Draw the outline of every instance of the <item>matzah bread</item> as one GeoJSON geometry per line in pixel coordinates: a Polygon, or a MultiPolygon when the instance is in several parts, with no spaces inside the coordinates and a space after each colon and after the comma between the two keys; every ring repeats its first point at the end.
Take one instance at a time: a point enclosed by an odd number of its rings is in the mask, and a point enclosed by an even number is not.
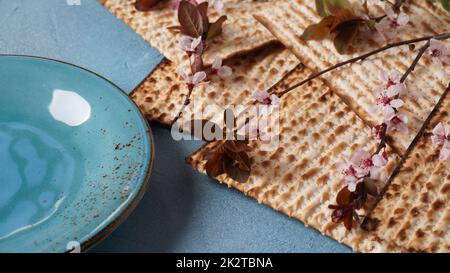
{"type": "MultiPolygon", "coordinates": [[[[230,66],[233,70],[233,74],[230,79],[223,80],[215,76],[209,79],[209,83],[195,88],[191,96],[190,104],[183,113],[182,117],[187,121],[208,106],[215,105],[224,109],[230,105],[245,105],[253,100],[251,96],[254,87],[264,91],[274,85],[299,64],[299,60],[288,50],[278,44],[273,44],[257,51],[226,60],[224,64],[230,66]]],[[[133,92],[131,96],[149,120],[157,121],[163,124],[170,125],[180,110],[188,93],[187,86],[183,79],[175,72],[177,68],[175,64],[167,61],[159,65],[139,87],[133,92]]],[[[201,118],[212,119],[219,123],[224,115],[220,112],[206,114],[201,118]]]]}
{"type": "MultiPolygon", "coordinates": [[[[259,12],[254,16],[262,23],[308,67],[315,71],[319,71],[330,66],[359,55],[363,52],[367,52],[373,43],[357,50],[358,52],[351,55],[339,55],[330,40],[304,42],[300,37],[305,28],[312,23],[316,23],[321,19],[315,10],[315,1],[298,0],[282,1],[272,1],[270,12],[259,12]]],[[[372,126],[382,122],[382,114],[371,114],[369,108],[376,100],[375,87],[381,84],[378,78],[380,71],[396,70],[403,75],[417,54],[417,49],[422,45],[418,44],[414,52],[396,49],[386,51],[368,59],[334,71],[323,76],[331,88],[368,124],[372,126]]],[[[409,135],[404,135],[397,133],[393,136],[396,142],[391,142],[400,152],[404,151],[416,134],[418,130],[443,92],[449,80],[450,66],[442,70],[431,64],[430,58],[424,56],[416,69],[408,78],[406,83],[410,92],[402,97],[406,104],[399,110],[409,118],[409,135]]],[[[410,22],[404,29],[400,30],[398,40],[404,40],[450,31],[450,16],[444,11],[422,0],[415,0],[406,2],[403,9],[410,17],[410,22]]],[[[356,44],[365,45],[368,43],[363,41],[356,44]]],[[[381,11],[379,7],[376,13],[380,14],[381,11]]],[[[450,45],[448,40],[446,45],[450,45]]]]}
{"type": "MultiPolygon", "coordinates": [[[[318,78],[282,97],[280,104],[280,147],[273,152],[261,151],[259,142],[251,142],[252,150],[249,155],[252,159],[252,166],[251,175],[247,183],[239,183],[229,178],[224,174],[216,178],[220,182],[237,189],[254,198],[258,201],[303,222],[307,226],[311,226],[323,233],[349,246],[358,251],[373,251],[378,250],[391,243],[383,241],[360,229],[354,229],[348,232],[343,225],[332,223],[331,218],[331,211],[327,206],[334,203],[337,193],[343,186],[343,177],[337,169],[337,164],[360,149],[372,151],[377,147],[377,141],[370,136],[370,128],[335,94],[318,78]]],[[[213,142],[205,146],[188,158],[188,162],[195,168],[203,172],[205,162],[202,157],[217,143],[213,142]]],[[[285,79],[280,85],[291,85],[300,78],[307,76],[311,71],[306,68],[297,68],[295,72],[285,79]]],[[[385,181],[387,173],[391,172],[398,159],[396,155],[392,155],[380,181],[385,181]]],[[[402,249],[391,245],[393,250],[401,253],[402,249]]],[[[275,93],[283,88],[274,88],[275,93]]]]}
{"type": "MultiPolygon", "coordinates": [[[[270,5],[262,1],[225,1],[225,8],[223,14],[227,15],[228,18],[224,25],[222,34],[216,38],[208,45],[208,49],[204,55],[204,64],[207,66],[212,64],[215,56],[218,56],[224,59],[256,49],[276,40],[271,33],[255,20],[251,15],[257,11],[263,10],[270,5]]],[[[186,54],[179,49],[176,45],[177,38],[181,35],[173,32],[167,29],[169,27],[179,25],[175,10],[170,9],[171,1],[163,1],[150,11],[144,12],[137,11],[134,6],[135,0],[101,0],[105,7],[131,27],[140,35],[154,47],[158,49],[166,58],[177,64],[188,65],[188,58],[186,54]]],[[[220,15],[211,8],[210,17],[212,22],[220,15]]]]}
{"type": "Polygon", "coordinates": [[[443,124],[450,124],[450,94],[445,97],[438,113],[434,116],[425,132],[408,157],[381,200],[371,214],[369,218],[377,220],[379,224],[375,231],[376,236],[384,240],[394,241],[398,245],[410,251],[427,252],[450,252],[450,160],[443,161],[439,159],[439,149],[432,146],[431,131],[439,122],[443,124]]]}

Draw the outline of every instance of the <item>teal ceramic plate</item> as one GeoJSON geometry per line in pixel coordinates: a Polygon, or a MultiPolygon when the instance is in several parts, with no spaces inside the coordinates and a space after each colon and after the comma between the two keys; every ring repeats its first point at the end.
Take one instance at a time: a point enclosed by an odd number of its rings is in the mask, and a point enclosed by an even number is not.
{"type": "Polygon", "coordinates": [[[109,81],[87,70],[65,63],[42,58],[22,56],[0,56],[0,252],[62,252],[80,244],[83,251],[108,234],[133,209],[144,193],[148,182],[153,161],[153,144],[150,129],[138,109],[125,93],[109,81]]]}

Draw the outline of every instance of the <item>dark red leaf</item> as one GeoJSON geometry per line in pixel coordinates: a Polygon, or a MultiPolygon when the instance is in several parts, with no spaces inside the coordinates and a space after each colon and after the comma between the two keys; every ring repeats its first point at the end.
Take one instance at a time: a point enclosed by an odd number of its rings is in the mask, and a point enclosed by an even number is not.
{"type": "Polygon", "coordinates": [[[207,161],[205,165],[205,169],[209,177],[215,177],[224,173],[225,172],[223,166],[224,157],[223,153],[217,152],[211,152],[205,157],[207,161]]]}
{"type": "Polygon", "coordinates": [[[134,5],[137,10],[145,12],[150,10],[161,0],[137,0],[134,5]]]}
{"type": "Polygon", "coordinates": [[[348,187],[345,187],[341,189],[336,198],[336,201],[339,206],[346,206],[350,204],[354,199],[353,198],[353,193],[348,190],[348,187]]]}
{"type": "Polygon", "coordinates": [[[350,209],[350,210],[345,213],[347,214],[345,214],[343,219],[344,223],[344,227],[345,226],[347,230],[351,230],[352,229],[353,221],[353,210],[350,209]]]}
{"type": "Polygon", "coordinates": [[[250,148],[247,141],[237,140],[227,140],[226,142],[225,140],[224,146],[226,149],[231,151],[232,152],[237,153],[243,151],[249,151],[250,149],[250,148]]]}
{"type": "Polygon", "coordinates": [[[250,171],[240,169],[233,160],[232,158],[226,157],[225,158],[223,162],[224,164],[224,169],[227,175],[231,178],[237,182],[242,183],[243,183],[247,182],[250,176],[250,171]]]}
{"type": "Polygon", "coordinates": [[[199,11],[202,18],[203,28],[203,33],[207,33],[209,28],[209,19],[207,14],[209,3],[207,2],[201,2],[197,7],[197,8],[199,11]]]}
{"type": "Polygon", "coordinates": [[[194,5],[189,2],[182,0],[179,6],[178,13],[178,19],[182,28],[182,32],[186,35],[196,38],[203,35],[204,28],[203,27],[203,20],[199,10],[194,5]]]}

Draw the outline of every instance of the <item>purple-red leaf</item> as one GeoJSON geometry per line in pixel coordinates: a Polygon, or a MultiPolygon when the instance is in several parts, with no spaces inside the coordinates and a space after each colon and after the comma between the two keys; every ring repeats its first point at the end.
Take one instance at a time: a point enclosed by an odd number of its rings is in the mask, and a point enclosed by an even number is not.
{"type": "Polygon", "coordinates": [[[188,2],[183,0],[179,5],[178,14],[178,19],[182,28],[182,32],[186,35],[191,37],[196,38],[203,35],[204,28],[203,25],[203,20],[200,12],[197,7],[192,4],[188,2]]]}
{"type": "Polygon", "coordinates": [[[145,12],[150,10],[161,0],[137,0],[134,5],[137,10],[145,12]]]}
{"type": "Polygon", "coordinates": [[[348,50],[349,46],[351,45],[358,33],[359,24],[354,22],[355,21],[351,21],[349,22],[345,22],[338,26],[335,30],[337,34],[334,39],[334,45],[339,54],[345,54],[348,50]]]}
{"type": "Polygon", "coordinates": [[[250,170],[244,170],[240,168],[239,167],[233,160],[232,158],[226,157],[225,158],[223,162],[224,164],[224,169],[227,175],[234,180],[240,183],[242,183],[247,182],[250,175],[250,170]]]}
{"type": "Polygon", "coordinates": [[[197,7],[198,10],[201,16],[203,25],[203,33],[207,33],[210,24],[209,23],[209,19],[207,13],[209,5],[209,3],[207,2],[201,2],[197,7]]]}
{"type": "Polygon", "coordinates": [[[207,161],[205,165],[205,169],[209,177],[216,177],[219,175],[223,174],[225,171],[223,167],[224,166],[223,161],[224,163],[224,156],[222,153],[218,152],[212,152],[206,156],[207,161]]]}

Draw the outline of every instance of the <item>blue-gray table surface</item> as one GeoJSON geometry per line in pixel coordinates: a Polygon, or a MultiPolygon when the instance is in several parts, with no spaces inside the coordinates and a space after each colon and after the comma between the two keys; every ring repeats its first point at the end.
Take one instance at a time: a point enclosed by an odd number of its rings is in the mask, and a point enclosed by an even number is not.
{"type": "MultiPolygon", "coordinates": [[[[89,251],[96,252],[350,252],[349,248],[286,216],[245,196],[236,190],[232,190],[197,172],[185,163],[184,158],[201,146],[201,142],[195,141],[178,142],[173,140],[167,128],[152,124],[155,141],[156,157],[149,188],[143,199],[133,213],[110,236],[89,251]]],[[[0,53],[43,56],[69,62],[89,69],[107,78],[129,93],[150,73],[163,57],[129,27],[117,19],[99,4],[96,0],[0,0],[0,53]],[[80,5],[69,5],[71,2],[75,4],[79,1],[80,5]]]]}

